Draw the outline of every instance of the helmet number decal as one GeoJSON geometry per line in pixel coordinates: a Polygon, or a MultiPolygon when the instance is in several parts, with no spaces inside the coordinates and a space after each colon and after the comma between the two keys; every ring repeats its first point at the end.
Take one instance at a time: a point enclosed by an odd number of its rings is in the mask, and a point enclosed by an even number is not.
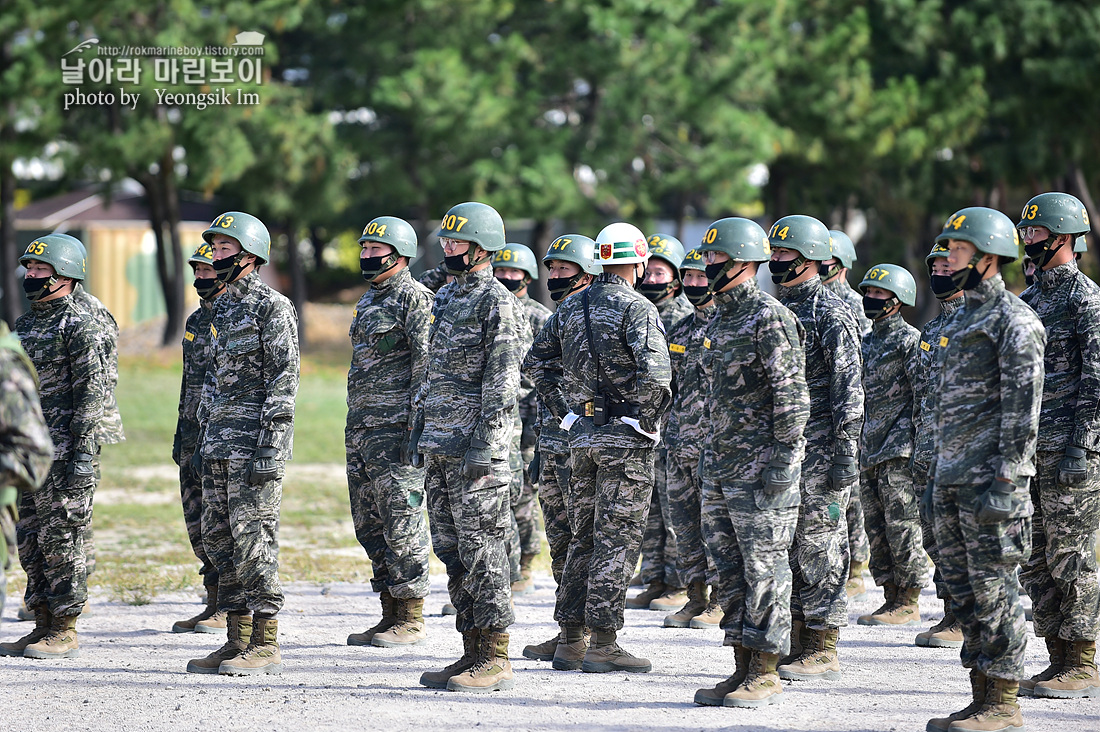
{"type": "Polygon", "coordinates": [[[376,222],[372,221],[363,229],[363,235],[375,235],[384,236],[386,232],[387,224],[379,224],[376,222]]]}
{"type": "Polygon", "coordinates": [[[550,248],[550,251],[560,251],[565,249],[573,240],[569,238],[564,237],[560,237],[553,242],[550,248]]]}
{"type": "Polygon", "coordinates": [[[29,245],[25,253],[27,255],[41,255],[45,254],[48,248],[47,243],[39,240],[36,240],[29,245]]]}
{"type": "Polygon", "coordinates": [[[448,231],[460,232],[465,224],[468,222],[468,218],[456,216],[454,213],[443,217],[441,224],[441,229],[448,231]]]}
{"type": "Polygon", "coordinates": [[[717,234],[717,229],[712,227],[705,234],[703,238],[703,243],[708,244],[712,244],[716,240],[717,234]]]}
{"type": "Polygon", "coordinates": [[[769,237],[777,237],[785,241],[789,233],[789,226],[785,226],[781,229],[778,228],[778,224],[774,224],[772,230],[769,237]]]}
{"type": "Polygon", "coordinates": [[[668,243],[667,239],[660,238],[659,235],[653,235],[648,241],[649,246],[653,253],[657,253],[662,254],[666,253],[666,247],[668,243]]]}
{"type": "Polygon", "coordinates": [[[866,279],[874,279],[880,281],[889,275],[889,271],[876,267],[866,273],[866,279]]]}
{"type": "Polygon", "coordinates": [[[234,220],[234,217],[230,215],[222,214],[214,220],[211,227],[231,228],[234,220]]]}
{"type": "Polygon", "coordinates": [[[512,261],[512,251],[506,248],[498,252],[496,256],[496,261],[512,261]]]}
{"type": "Polygon", "coordinates": [[[1025,205],[1024,209],[1021,216],[1022,219],[1031,220],[1035,219],[1037,215],[1038,206],[1033,204],[1031,205],[1025,205]]]}
{"type": "Polygon", "coordinates": [[[967,217],[966,214],[953,219],[948,222],[948,226],[952,226],[955,231],[958,231],[967,217]]]}

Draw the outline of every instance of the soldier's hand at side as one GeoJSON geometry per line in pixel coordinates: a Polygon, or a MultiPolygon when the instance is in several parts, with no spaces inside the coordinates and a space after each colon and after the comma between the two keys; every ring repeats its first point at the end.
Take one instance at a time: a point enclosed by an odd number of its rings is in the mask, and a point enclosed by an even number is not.
{"type": "Polygon", "coordinates": [[[834,454],[831,465],[828,472],[829,483],[833,490],[839,490],[844,488],[857,482],[858,478],[858,465],[855,457],[846,455],[834,454]]]}
{"type": "Polygon", "coordinates": [[[410,466],[420,468],[423,464],[423,460],[422,456],[419,452],[418,445],[423,431],[422,428],[414,427],[408,430],[404,441],[401,446],[400,459],[402,463],[410,466]]]}
{"type": "Polygon", "coordinates": [[[763,487],[766,494],[775,495],[792,488],[794,484],[794,450],[786,445],[778,444],[773,447],[771,459],[763,472],[763,487]]]}
{"type": "Polygon", "coordinates": [[[1016,487],[1011,483],[994,479],[987,490],[976,501],[976,520],[980,523],[998,523],[1010,519],[1014,505],[1013,493],[1016,487]]]}
{"type": "Polygon", "coordinates": [[[251,485],[260,485],[278,477],[277,449],[273,447],[259,447],[254,454],[246,471],[246,482],[251,485]]]}
{"type": "Polygon", "coordinates": [[[174,436],[172,452],[172,461],[179,466],[181,465],[181,436],[178,430],[174,436]]]}
{"type": "Polygon", "coordinates": [[[201,450],[201,443],[196,445],[189,462],[189,468],[195,480],[201,481],[203,466],[201,450]]]}
{"type": "Polygon", "coordinates": [[[487,476],[491,473],[491,450],[489,444],[476,438],[471,438],[470,446],[466,452],[463,465],[463,475],[473,481],[487,476]]]}
{"type": "Polygon", "coordinates": [[[1058,482],[1063,485],[1077,485],[1084,481],[1087,475],[1087,454],[1085,450],[1079,447],[1071,445],[1067,448],[1058,468],[1058,482]]]}
{"type": "Polygon", "coordinates": [[[541,451],[536,448],[532,459],[528,466],[528,476],[531,483],[537,483],[540,481],[542,457],[541,456],[541,451]]]}
{"type": "Polygon", "coordinates": [[[929,478],[919,503],[919,514],[921,519],[928,523],[932,523],[933,519],[933,501],[934,481],[929,478]]]}

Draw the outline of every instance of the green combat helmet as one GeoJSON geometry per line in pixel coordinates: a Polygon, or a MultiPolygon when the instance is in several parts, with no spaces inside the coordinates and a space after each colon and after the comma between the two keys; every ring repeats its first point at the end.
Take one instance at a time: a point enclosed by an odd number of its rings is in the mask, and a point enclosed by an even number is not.
{"type": "Polygon", "coordinates": [[[931,288],[936,298],[942,301],[950,298],[962,290],[950,275],[933,275],[933,262],[937,259],[946,259],[950,253],[945,241],[937,241],[933,245],[930,252],[926,257],[926,265],[931,288]]]}
{"type": "MultiPolygon", "coordinates": [[[[478,202],[465,202],[452,207],[443,217],[440,224],[439,237],[472,242],[488,253],[502,250],[506,244],[504,223],[498,212],[488,205],[478,202]]],[[[453,275],[461,275],[491,259],[491,254],[479,258],[475,261],[468,256],[468,251],[457,255],[445,256],[447,271],[453,275]]]]}
{"type": "Polygon", "coordinates": [[[31,242],[18,261],[25,266],[30,261],[44,262],[52,266],[56,276],[62,276],[82,281],[86,278],[86,262],[85,249],[81,243],[73,237],[61,234],[49,234],[38,238],[31,242]]]}
{"type": "MultiPolygon", "coordinates": [[[[685,254],[679,270],[680,279],[682,283],[688,270],[706,271],[706,266],[701,249],[692,249],[685,254]]],[[[705,286],[690,286],[682,284],[685,295],[691,304],[697,308],[702,307],[712,300],[713,294],[710,289],[709,284],[705,286]]]]}
{"type": "Polygon", "coordinates": [[[382,216],[374,219],[366,225],[358,242],[361,247],[368,242],[380,243],[390,246],[393,250],[390,254],[370,257],[360,256],[359,262],[363,278],[371,283],[380,275],[391,270],[399,264],[401,257],[406,257],[408,262],[416,258],[417,250],[417,238],[414,229],[408,222],[396,217],[382,216]]]}
{"type": "Polygon", "coordinates": [[[595,276],[602,273],[602,266],[595,262],[594,257],[596,244],[591,238],[578,234],[564,234],[553,241],[542,260],[546,265],[551,261],[571,262],[579,266],[581,271],[572,277],[550,277],[547,281],[547,288],[552,300],[559,302],[577,289],[585,274],[595,276]]]}
{"type": "Polygon", "coordinates": [[[538,266],[533,251],[525,245],[518,243],[507,243],[504,248],[495,253],[492,260],[492,268],[512,268],[520,270],[526,273],[529,279],[528,281],[538,279],[538,266]]]}
{"type": "Polygon", "coordinates": [[[202,238],[208,243],[213,244],[213,237],[217,234],[224,234],[237,240],[241,245],[243,252],[257,256],[260,264],[265,264],[270,261],[270,235],[265,225],[257,217],[241,212],[231,211],[219,215],[202,234],[202,238]]]}
{"type": "MultiPolygon", "coordinates": [[[[216,278],[200,278],[196,277],[192,283],[201,298],[209,300],[224,287],[223,283],[216,278]]],[[[210,244],[203,242],[187,260],[194,272],[195,265],[202,264],[213,266],[213,252],[210,244]]]]}
{"type": "MultiPolygon", "coordinates": [[[[1074,241],[1074,252],[1084,251],[1084,240],[1082,235],[1090,230],[1087,211],[1081,201],[1070,194],[1059,192],[1047,192],[1034,197],[1023,207],[1017,229],[1021,231],[1030,226],[1045,227],[1056,238],[1061,235],[1069,235],[1074,241]]],[[[1025,245],[1025,250],[1039,268],[1046,266],[1058,249],[1051,249],[1052,238],[1048,237],[1042,240],[1025,245]]]]}
{"type": "Polygon", "coordinates": [[[823,223],[813,217],[802,215],[791,215],[782,218],[774,224],[768,235],[772,249],[785,248],[798,252],[799,256],[792,260],[784,261],[771,261],[769,266],[774,284],[781,285],[799,276],[805,271],[798,270],[809,262],[821,262],[832,257],[829,231],[823,223]]]}
{"type": "Polygon", "coordinates": [[[903,267],[892,264],[880,264],[869,269],[858,286],[864,296],[863,301],[864,313],[872,321],[881,317],[899,302],[910,307],[916,304],[916,285],[912,274],[903,267]],[[874,286],[893,293],[892,298],[872,298],[867,295],[867,288],[874,286]]]}
{"type": "Polygon", "coordinates": [[[198,247],[192,255],[187,260],[189,264],[203,264],[212,265],[214,260],[212,250],[209,244],[204,243],[198,247]]]}
{"type": "Polygon", "coordinates": [[[718,291],[742,273],[743,267],[731,277],[729,273],[737,263],[768,261],[771,255],[771,246],[768,236],[760,225],[749,219],[738,217],[728,217],[713,222],[707,229],[697,249],[700,253],[709,251],[722,252],[729,256],[729,261],[707,265],[705,269],[712,293],[718,291]]]}
{"type": "Polygon", "coordinates": [[[679,269],[683,259],[685,250],[683,245],[676,237],[666,234],[658,233],[649,237],[647,241],[650,262],[654,259],[659,259],[669,264],[672,268],[672,280],[667,283],[650,283],[640,282],[636,284],[637,289],[641,292],[652,302],[656,303],[671,295],[678,295],[681,288],[679,269]]]}
{"type": "Polygon", "coordinates": [[[941,233],[936,237],[936,242],[946,242],[952,239],[966,241],[974,245],[978,250],[966,267],[950,274],[957,287],[964,290],[974,288],[981,282],[982,274],[975,269],[984,254],[998,255],[1002,262],[1016,260],[1019,256],[1019,238],[1017,230],[1007,216],[1000,212],[986,207],[968,207],[958,211],[947,220],[941,233]]]}
{"type": "Polygon", "coordinates": [[[829,230],[832,258],[838,260],[832,265],[821,265],[819,273],[823,281],[828,281],[837,276],[842,268],[850,270],[857,259],[854,244],[845,232],[838,230],[829,230]]]}

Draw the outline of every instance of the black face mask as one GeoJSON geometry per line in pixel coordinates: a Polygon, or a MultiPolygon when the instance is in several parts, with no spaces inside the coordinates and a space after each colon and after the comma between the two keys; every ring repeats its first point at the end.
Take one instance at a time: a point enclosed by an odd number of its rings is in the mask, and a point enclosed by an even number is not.
{"type": "Polygon", "coordinates": [[[467,252],[463,252],[455,255],[444,255],[445,266],[448,272],[453,275],[460,275],[465,273],[471,268],[466,259],[467,252]]]}
{"type": "Polygon", "coordinates": [[[1036,269],[1040,269],[1046,265],[1054,256],[1064,243],[1060,245],[1051,247],[1052,239],[1049,237],[1041,241],[1025,245],[1024,248],[1027,255],[1035,265],[1036,269]]]}
{"type": "Polygon", "coordinates": [[[1024,274],[1026,286],[1030,286],[1034,284],[1036,280],[1035,269],[1033,268],[1030,273],[1029,273],[1027,264],[1023,264],[1022,269],[1024,274]]]}
{"type": "Polygon", "coordinates": [[[55,292],[57,288],[51,288],[51,284],[56,282],[55,276],[49,277],[26,277],[23,281],[23,286],[29,300],[33,301],[37,301],[55,292]]]}
{"type": "Polygon", "coordinates": [[[648,283],[640,282],[635,288],[653,303],[659,302],[674,291],[678,283],[674,280],[667,283],[648,283]]]}
{"type": "Polygon", "coordinates": [[[960,290],[970,290],[975,288],[982,282],[982,278],[985,272],[988,271],[988,265],[985,271],[980,272],[977,268],[977,264],[983,256],[980,252],[973,256],[967,267],[951,273],[950,277],[955,286],[960,290]]]}
{"type": "Polygon", "coordinates": [[[555,302],[560,302],[578,286],[580,280],[584,275],[584,273],[580,273],[570,277],[552,277],[547,279],[547,288],[551,299],[555,302]]]}
{"type": "Polygon", "coordinates": [[[712,293],[721,291],[724,288],[732,281],[741,275],[748,267],[748,263],[740,263],[741,265],[735,273],[732,270],[736,262],[732,260],[725,261],[706,265],[704,270],[709,282],[709,289],[712,293]]]}
{"type": "Polygon", "coordinates": [[[244,269],[240,264],[241,259],[246,255],[242,252],[235,255],[221,259],[216,259],[211,263],[220,282],[227,283],[234,281],[240,276],[244,269]]]}
{"type": "Polygon", "coordinates": [[[223,285],[216,277],[210,278],[201,278],[195,277],[193,285],[200,297],[207,300],[212,299],[215,294],[220,291],[223,285]]]}
{"type": "Polygon", "coordinates": [[[953,277],[949,275],[938,275],[934,274],[930,276],[930,286],[937,299],[942,300],[946,300],[962,290],[956,283],[953,277]]]}
{"type": "Polygon", "coordinates": [[[397,265],[398,257],[395,253],[383,256],[360,258],[360,265],[362,277],[369,282],[373,281],[377,276],[388,271],[397,265]]]}
{"type": "Polygon", "coordinates": [[[819,275],[823,282],[831,279],[837,275],[842,267],[843,266],[839,263],[830,264],[820,263],[818,269],[819,275]]]}
{"type": "Polygon", "coordinates": [[[713,294],[708,286],[692,286],[684,285],[683,289],[686,297],[692,305],[698,308],[704,306],[711,301],[713,294]]]}
{"type": "Polygon", "coordinates": [[[808,261],[800,255],[794,259],[783,261],[773,260],[769,261],[769,269],[771,273],[771,277],[774,284],[781,285],[801,275],[804,271],[798,271],[801,266],[808,261]]]}
{"type": "Polygon", "coordinates": [[[502,285],[511,292],[515,293],[521,289],[527,284],[522,278],[517,280],[515,279],[509,279],[497,278],[502,285]]]}
{"type": "Polygon", "coordinates": [[[886,298],[874,298],[865,295],[862,299],[864,313],[866,317],[872,320],[876,320],[881,317],[898,302],[896,297],[886,298]]]}

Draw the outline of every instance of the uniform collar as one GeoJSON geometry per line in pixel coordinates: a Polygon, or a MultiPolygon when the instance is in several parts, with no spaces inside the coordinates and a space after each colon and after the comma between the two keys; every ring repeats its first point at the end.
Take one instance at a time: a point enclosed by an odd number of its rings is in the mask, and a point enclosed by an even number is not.
{"type": "Polygon", "coordinates": [[[728,304],[735,306],[743,302],[756,293],[759,289],[756,278],[751,277],[727,291],[715,293],[714,297],[717,308],[728,304]]]}
{"type": "Polygon", "coordinates": [[[956,298],[955,300],[947,301],[940,301],[941,312],[946,315],[950,315],[959,309],[965,303],[965,297],[961,298],[956,298]]]}
{"type": "Polygon", "coordinates": [[[1040,270],[1036,272],[1036,279],[1040,289],[1044,291],[1056,288],[1062,284],[1075,278],[1079,270],[1077,263],[1075,259],[1071,259],[1069,262],[1049,270],[1045,271],[1040,270]]]}
{"type": "Polygon", "coordinates": [[[819,277],[812,277],[804,283],[789,287],[779,286],[780,299],[787,302],[801,301],[821,291],[824,286],[819,277]]]}
{"type": "Polygon", "coordinates": [[[31,302],[31,309],[40,312],[50,312],[65,306],[73,300],[73,292],[56,299],[47,301],[37,301],[31,302]]]}
{"type": "Polygon", "coordinates": [[[244,277],[229,284],[229,287],[235,290],[242,295],[251,293],[262,281],[257,270],[255,270],[244,277]]]}
{"type": "Polygon", "coordinates": [[[979,305],[995,297],[1005,290],[1004,282],[1002,276],[998,273],[992,277],[983,281],[973,289],[964,291],[964,298],[968,304],[979,305]]]}
{"type": "Polygon", "coordinates": [[[632,289],[633,288],[626,279],[616,274],[608,272],[604,272],[597,276],[596,281],[611,284],[617,284],[632,289]]]}
{"type": "Polygon", "coordinates": [[[470,291],[486,283],[487,281],[495,279],[491,267],[486,267],[485,269],[467,272],[456,276],[456,281],[459,291],[470,291]]]}
{"type": "Polygon", "coordinates": [[[896,327],[902,319],[900,311],[887,317],[872,321],[872,331],[877,335],[888,331],[896,327]]]}
{"type": "Polygon", "coordinates": [[[397,272],[379,283],[375,282],[370,282],[370,288],[379,292],[387,292],[392,289],[398,284],[412,277],[411,276],[406,265],[397,272]]]}

